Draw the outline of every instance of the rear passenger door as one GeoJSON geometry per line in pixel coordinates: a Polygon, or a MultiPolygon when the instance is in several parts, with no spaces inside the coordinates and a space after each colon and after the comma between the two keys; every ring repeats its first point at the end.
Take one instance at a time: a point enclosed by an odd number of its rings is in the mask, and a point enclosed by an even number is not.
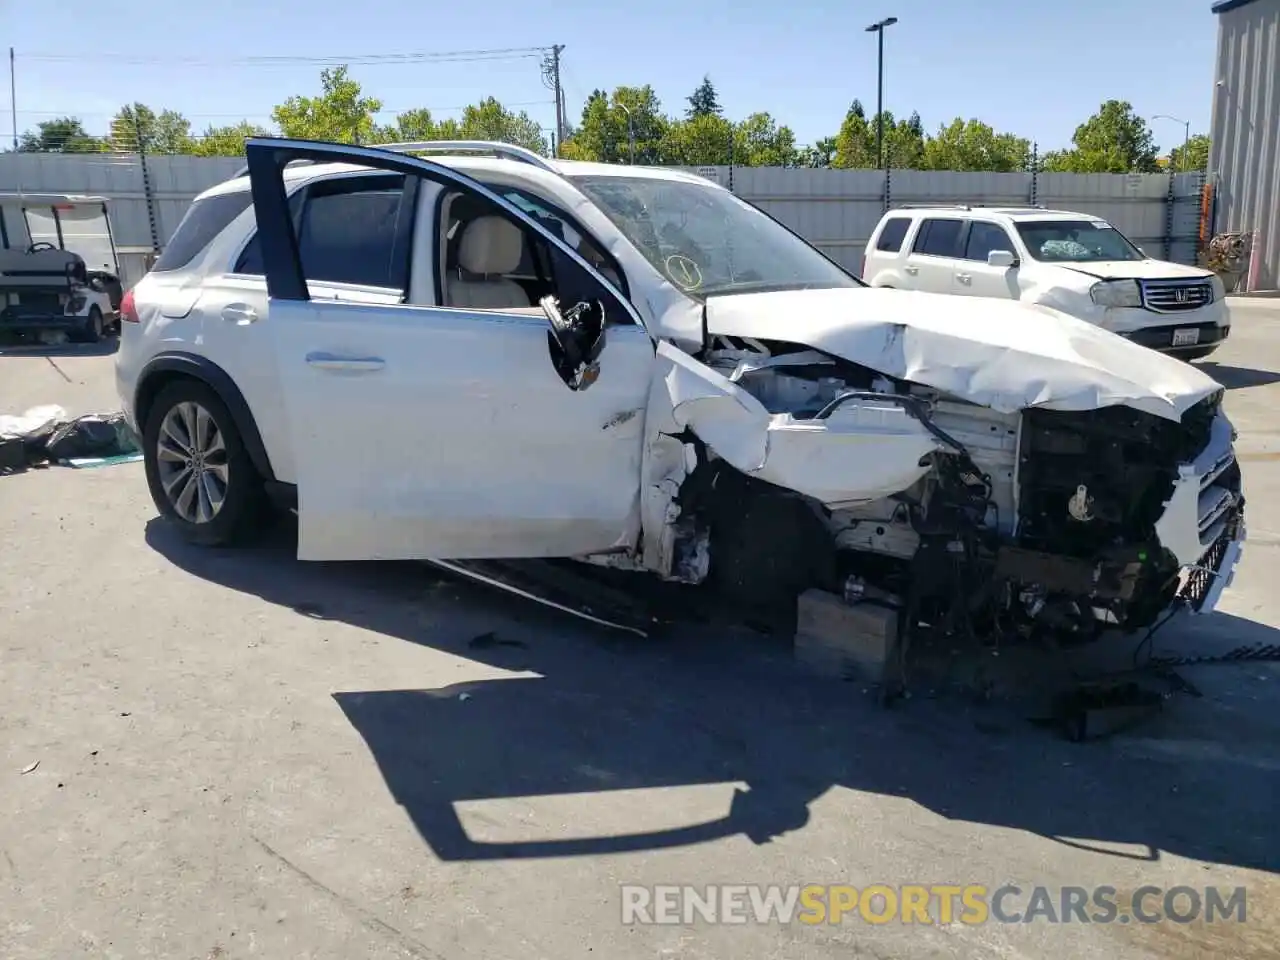
{"type": "Polygon", "coordinates": [[[994,251],[1005,251],[1016,255],[1017,249],[1005,228],[993,222],[975,220],[969,222],[964,239],[964,248],[955,272],[955,294],[1010,299],[1019,299],[1018,267],[994,267],[987,264],[988,254],[994,251]]]}
{"type": "Polygon", "coordinates": [[[936,293],[952,293],[957,259],[960,253],[960,243],[965,223],[962,218],[929,217],[922,220],[912,239],[910,252],[906,258],[904,269],[909,279],[910,289],[936,293]]]}

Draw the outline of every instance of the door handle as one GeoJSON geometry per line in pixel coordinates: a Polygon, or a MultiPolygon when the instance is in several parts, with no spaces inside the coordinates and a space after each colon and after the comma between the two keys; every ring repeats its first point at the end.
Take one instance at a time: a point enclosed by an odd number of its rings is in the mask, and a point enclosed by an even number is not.
{"type": "Polygon", "coordinates": [[[324,352],[314,352],[306,355],[306,363],[310,366],[325,370],[357,372],[378,372],[385,368],[385,362],[382,358],[374,357],[356,357],[342,356],[324,352]]]}
{"type": "Polygon", "coordinates": [[[912,266],[906,266],[903,271],[909,275],[914,276],[918,274],[918,267],[912,266]]]}
{"type": "Polygon", "coordinates": [[[957,280],[961,283],[965,284],[969,284],[972,279],[972,275],[965,273],[959,273],[955,275],[957,280]]]}
{"type": "Polygon", "coordinates": [[[222,320],[238,324],[246,324],[255,322],[258,318],[257,312],[249,305],[242,303],[233,303],[225,306],[221,312],[222,320]]]}

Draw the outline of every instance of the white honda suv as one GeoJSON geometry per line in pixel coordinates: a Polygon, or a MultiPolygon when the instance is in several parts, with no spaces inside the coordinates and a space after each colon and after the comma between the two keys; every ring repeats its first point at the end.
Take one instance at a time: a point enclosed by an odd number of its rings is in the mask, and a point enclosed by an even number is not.
{"type": "Polygon", "coordinates": [[[149,489],[162,515],[193,542],[225,545],[255,533],[272,501],[292,503],[298,514],[301,560],[424,559],[456,567],[508,558],[557,558],[712,587],[744,606],[791,607],[812,590],[850,601],[869,596],[918,616],[972,636],[995,626],[1014,635],[1091,639],[1105,626],[1146,627],[1173,604],[1211,610],[1237,561],[1244,535],[1241,478],[1219,384],[1192,367],[1040,306],[872,290],[789,230],[720,186],[683,171],[553,161],[509,145],[462,143],[371,148],[262,138],[247,144],[248,172],[198,196],[152,271],[126,296],[116,378],[126,415],[140,435],[149,489]]]}
{"type": "Polygon", "coordinates": [[[1151,348],[1190,360],[1210,355],[1231,332],[1222,283],[1211,271],[1150,258],[1104,219],[1090,215],[1031,207],[905,207],[886,213],[868,241],[862,278],[873,286],[1015,300],[1048,306],[1099,326],[1151,348]]]}

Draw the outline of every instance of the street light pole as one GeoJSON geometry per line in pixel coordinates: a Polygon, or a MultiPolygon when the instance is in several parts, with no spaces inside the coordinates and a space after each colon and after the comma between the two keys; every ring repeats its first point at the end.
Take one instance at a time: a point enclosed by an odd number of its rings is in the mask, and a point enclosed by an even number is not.
{"type": "Polygon", "coordinates": [[[1168,115],[1153,115],[1152,119],[1163,119],[1182,124],[1184,127],[1184,151],[1181,160],[1181,165],[1186,169],[1189,165],[1189,136],[1190,122],[1185,120],[1168,115]]]}
{"type": "Polygon", "coordinates": [[[635,148],[633,118],[632,112],[620,99],[616,104],[625,111],[628,119],[628,133],[629,155],[629,161],[631,165],[635,166],[635,148]]]}
{"type": "Polygon", "coordinates": [[[866,32],[872,32],[878,34],[878,65],[876,131],[877,163],[879,169],[884,169],[883,138],[883,92],[884,70],[884,32],[886,28],[897,23],[899,18],[889,17],[866,27],[866,32]]]}

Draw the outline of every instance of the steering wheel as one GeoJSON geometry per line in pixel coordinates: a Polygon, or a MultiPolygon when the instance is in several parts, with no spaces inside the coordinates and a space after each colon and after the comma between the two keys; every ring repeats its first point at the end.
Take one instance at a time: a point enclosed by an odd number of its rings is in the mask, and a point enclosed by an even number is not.
{"type": "Polygon", "coordinates": [[[48,250],[50,251],[59,249],[55,245],[47,241],[40,241],[38,242],[34,242],[27,248],[27,252],[30,253],[40,252],[48,250]]]}
{"type": "Polygon", "coordinates": [[[665,270],[668,276],[677,286],[686,291],[695,291],[703,285],[703,276],[697,263],[683,254],[674,254],[667,257],[664,263],[665,270]]]}

